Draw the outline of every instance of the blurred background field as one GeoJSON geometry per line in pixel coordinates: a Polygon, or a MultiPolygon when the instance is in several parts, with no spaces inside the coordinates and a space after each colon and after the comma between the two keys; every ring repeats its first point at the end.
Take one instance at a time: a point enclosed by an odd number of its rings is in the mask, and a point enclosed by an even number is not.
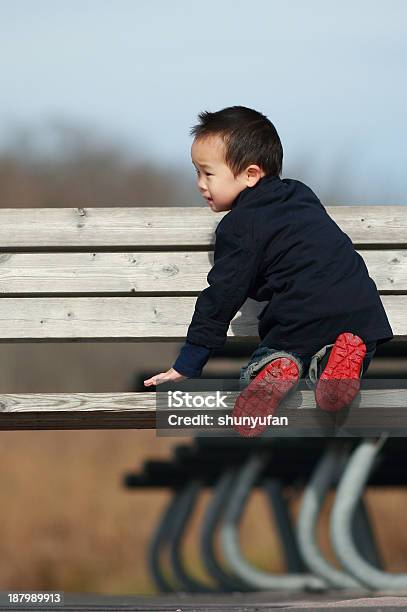
{"type": "MultiPolygon", "coordinates": [[[[32,4],[3,0],[0,4],[2,95],[0,99],[0,207],[202,206],[189,154],[189,130],[202,110],[214,110],[240,103],[265,113],[275,124],[284,146],[283,177],[298,178],[311,186],[325,204],[407,204],[405,59],[407,47],[404,28],[407,6],[395,0],[390,11],[382,2],[346,1],[335,7],[319,0],[285,3],[261,0],[252,8],[239,1],[205,2],[205,10],[184,0],[174,3],[74,1],[62,4],[39,0],[32,4]]],[[[52,431],[0,432],[1,489],[0,530],[0,589],[36,589],[102,593],[153,593],[145,562],[146,544],[169,494],[163,491],[126,491],[120,482],[125,471],[141,468],[144,459],[169,457],[173,446],[188,439],[157,437],[154,431],[52,431]]],[[[142,390],[140,378],[168,368],[178,354],[179,343],[6,344],[0,345],[0,393],[49,392],[110,392],[142,390]]],[[[407,571],[407,536],[403,527],[406,491],[372,491],[367,497],[378,539],[390,571],[407,571]]],[[[249,559],[265,569],[282,572],[283,566],[269,512],[260,493],[253,496],[243,523],[242,544],[249,559]]],[[[370,375],[407,376],[407,362],[391,343],[379,351],[369,371],[370,375]]],[[[254,347],[248,345],[225,351],[205,367],[205,374],[236,375],[254,347]]],[[[205,492],[186,538],[185,553],[189,570],[203,579],[196,546],[199,520],[209,495],[205,492]]],[[[321,543],[326,548],[328,500],[320,526],[321,543]]],[[[292,510],[295,515],[299,500],[293,499],[292,510]]]]}
{"type": "MultiPolygon", "coordinates": [[[[63,590],[67,592],[120,593],[154,593],[155,589],[146,570],[145,551],[150,535],[169,494],[163,491],[128,491],[120,485],[120,476],[125,471],[139,467],[146,457],[167,457],[174,440],[156,438],[152,431],[59,431],[39,432],[2,432],[0,450],[2,473],[0,480],[3,501],[1,511],[0,582],[2,589],[19,590],[63,590]]],[[[367,493],[367,503],[372,516],[376,535],[388,568],[393,571],[406,571],[407,534],[400,526],[404,520],[407,491],[375,489],[367,493]]],[[[284,567],[276,534],[264,497],[256,492],[251,498],[242,526],[242,547],[249,560],[266,570],[280,572],[284,567]]],[[[205,580],[197,549],[198,527],[209,493],[205,492],[199,502],[183,547],[187,567],[193,575],[205,580]]],[[[328,511],[333,500],[329,497],[319,524],[322,549],[333,560],[331,552],[326,543],[328,511]]],[[[298,500],[294,499],[291,507],[295,517],[298,506],[298,500]]]]}

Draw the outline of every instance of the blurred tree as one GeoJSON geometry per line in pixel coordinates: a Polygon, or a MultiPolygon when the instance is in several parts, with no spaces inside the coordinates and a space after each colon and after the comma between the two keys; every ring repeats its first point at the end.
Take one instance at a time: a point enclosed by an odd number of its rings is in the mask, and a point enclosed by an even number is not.
{"type": "Polygon", "coordinates": [[[178,167],[163,167],[157,162],[144,160],[141,153],[133,157],[124,146],[107,140],[90,128],[55,119],[38,128],[18,126],[10,133],[7,141],[0,153],[0,207],[65,207],[88,206],[162,206],[203,205],[194,185],[194,172],[178,167]]]}

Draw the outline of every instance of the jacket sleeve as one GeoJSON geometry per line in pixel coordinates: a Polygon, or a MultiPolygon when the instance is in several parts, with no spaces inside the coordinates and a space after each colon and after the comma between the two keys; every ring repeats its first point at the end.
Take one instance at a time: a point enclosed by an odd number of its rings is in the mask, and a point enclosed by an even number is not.
{"type": "Polygon", "coordinates": [[[254,239],[253,222],[247,215],[234,216],[230,213],[221,220],[216,229],[216,237],[214,251],[214,264],[207,276],[208,287],[201,292],[196,301],[193,317],[189,326],[186,338],[188,342],[203,345],[212,349],[217,349],[222,347],[226,341],[228,329],[231,321],[247,298],[250,290],[256,279],[259,254],[259,246],[254,239]]]}
{"type": "Polygon", "coordinates": [[[182,347],[178,356],[172,367],[179,373],[188,377],[198,377],[201,375],[203,367],[205,366],[213,351],[207,347],[186,342],[182,347]]]}

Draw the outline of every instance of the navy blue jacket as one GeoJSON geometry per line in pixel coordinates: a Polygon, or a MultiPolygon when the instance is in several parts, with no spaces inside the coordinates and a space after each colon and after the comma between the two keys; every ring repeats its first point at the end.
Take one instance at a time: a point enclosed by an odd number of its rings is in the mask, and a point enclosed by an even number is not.
{"type": "Polygon", "coordinates": [[[358,335],[366,342],[375,341],[379,343],[393,339],[393,334],[374,281],[370,277],[363,258],[356,252],[350,239],[333,220],[312,190],[300,181],[265,175],[253,188],[246,187],[235,199],[229,212],[222,218],[217,227],[214,254],[214,264],[207,276],[208,286],[198,296],[184,346],[173,366],[180,373],[190,377],[199,376],[204,365],[213,352],[224,345],[230,323],[248,297],[260,302],[267,301],[258,318],[258,331],[261,341],[267,334],[267,346],[304,354],[313,354],[323,346],[332,343],[341,332],[348,331],[358,335]]]}

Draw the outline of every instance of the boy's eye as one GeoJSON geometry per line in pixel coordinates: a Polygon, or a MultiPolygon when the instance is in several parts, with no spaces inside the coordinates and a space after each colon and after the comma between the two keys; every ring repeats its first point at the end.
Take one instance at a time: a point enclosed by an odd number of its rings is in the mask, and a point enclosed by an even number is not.
{"type": "MultiPolygon", "coordinates": [[[[196,173],[197,174],[198,174],[201,172],[196,168],[195,167],[196,173]]],[[[204,173],[208,176],[214,175],[211,173],[204,173]]]]}

